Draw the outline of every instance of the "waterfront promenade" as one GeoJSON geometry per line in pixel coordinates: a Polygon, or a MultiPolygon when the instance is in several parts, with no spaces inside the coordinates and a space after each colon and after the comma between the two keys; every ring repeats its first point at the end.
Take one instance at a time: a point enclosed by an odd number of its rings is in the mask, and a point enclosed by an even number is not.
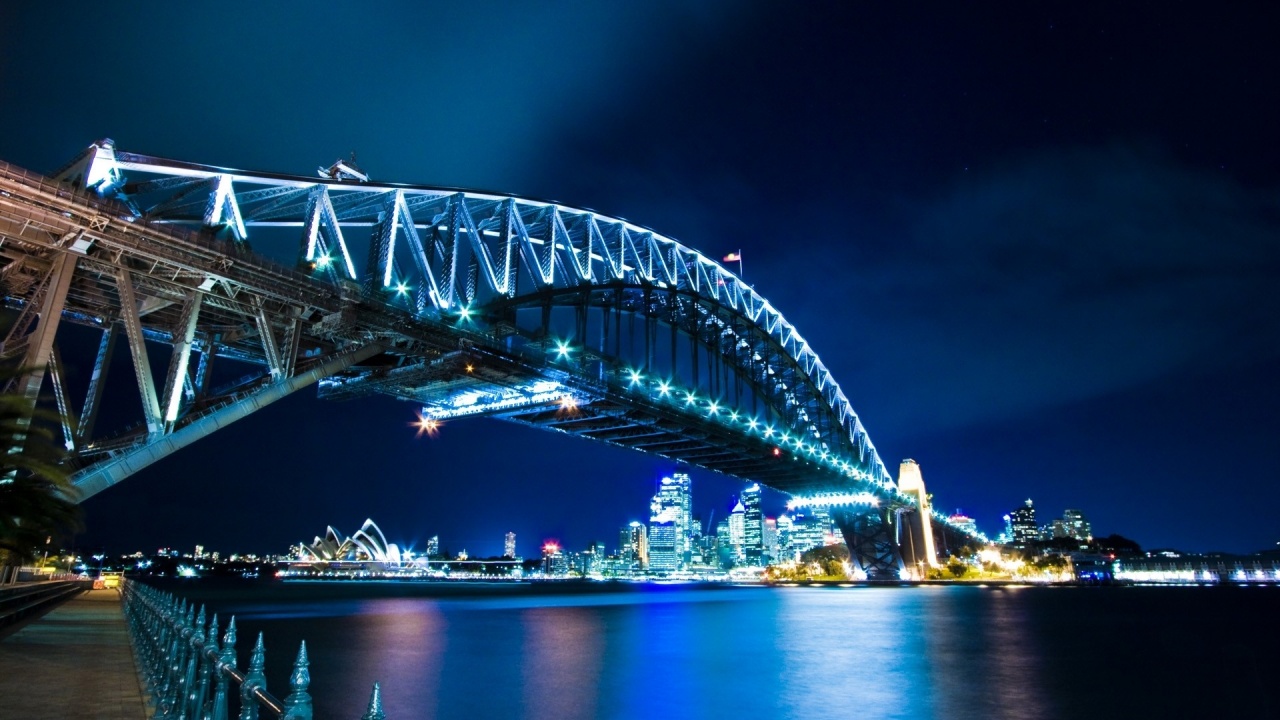
{"type": "Polygon", "coordinates": [[[88,591],[73,598],[0,641],[0,717],[30,720],[61,720],[67,718],[91,718],[101,720],[142,720],[149,715],[132,654],[118,589],[88,591]]]}

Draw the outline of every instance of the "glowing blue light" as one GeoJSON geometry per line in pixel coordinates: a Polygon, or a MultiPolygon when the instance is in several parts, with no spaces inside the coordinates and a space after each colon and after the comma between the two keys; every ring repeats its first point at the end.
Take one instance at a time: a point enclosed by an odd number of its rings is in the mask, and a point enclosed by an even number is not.
{"type": "Polygon", "coordinates": [[[316,265],[321,268],[328,267],[331,262],[331,257],[324,255],[317,258],[316,265]]]}
{"type": "Polygon", "coordinates": [[[640,372],[633,369],[629,371],[630,377],[630,384],[633,385],[641,381],[642,380],[642,376],[640,372]]]}
{"type": "Polygon", "coordinates": [[[696,404],[697,400],[696,396],[692,393],[688,393],[686,399],[686,404],[691,405],[696,404]]]}
{"type": "Polygon", "coordinates": [[[748,422],[748,427],[754,430],[759,424],[756,419],[752,418],[748,422]]]}
{"type": "Polygon", "coordinates": [[[571,351],[571,349],[568,343],[563,341],[557,341],[557,351],[558,357],[568,357],[571,351]]]}
{"type": "Polygon", "coordinates": [[[714,415],[718,413],[718,404],[715,402],[711,402],[708,406],[709,414],[714,415]]]}
{"type": "Polygon", "coordinates": [[[396,288],[396,292],[401,295],[408,294],[408,286],[402,282],[397,284],[396,288]]]}
{"type": "Polygon", "coordinates": [[[737,411],[732,411],[730,414],[730,419],[734,421],[738,420],[739,415],[737,411]]]}
{"type": "Polygon", "coordinates": [[[464,306],[459,310],[459,315],[460,319],[465,320],[469,319],[471,312],[468,307],[464,306]]]}
{"type": "Polygon", "coordinates": [[[771,426],[767,426],[764,431],[764,437],[770,437],[774,434],[774,430],[771,426]]]}
{"type": "Polygon", "coordinates": [[[666,396],[670,394],[670,383],[664,381],[659,383],[659,392],[661,396],[666,396]]]}

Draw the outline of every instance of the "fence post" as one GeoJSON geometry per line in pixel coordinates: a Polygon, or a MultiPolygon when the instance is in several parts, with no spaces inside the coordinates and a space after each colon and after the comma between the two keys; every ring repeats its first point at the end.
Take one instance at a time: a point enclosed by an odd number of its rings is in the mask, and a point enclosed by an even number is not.
{"type": "Polygon", "coordinates": [[[204,646],[200,653],[200,679],[196,702],[193,709],[192,716],[202,717],[208,713],[208,691],[213,669],[216,665],[219,653],[218,646],[218,623],[217,614],[214,613],[211,618],[204,646]]]}
{"type": "Polygon", "coordinates": [[[237,639],[235,623],[235,617],[232,615],[225,635],[217,667],[217,680],[212,712],[212,720],[228,720],[228,692],[227,671],[236,669],[236,657],[235,644],[237,639]]]}

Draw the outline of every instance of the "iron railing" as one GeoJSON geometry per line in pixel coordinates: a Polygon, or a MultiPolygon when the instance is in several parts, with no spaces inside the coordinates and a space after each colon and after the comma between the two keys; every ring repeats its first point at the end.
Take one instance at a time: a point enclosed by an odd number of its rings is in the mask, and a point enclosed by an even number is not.
{"type": "MultiPolygon", "coordinates": [[[[290,693],[281,701],[266,689],[264,637],[259,633],[246,671],[237,668],[235,617],[231,618],[221,636],[216,614],[206,623],[205,607],[195,608],[194,604],[139,582],[125,580],[121,587],[124,610],[139,669],[149,694],[155,720],[179,719],[228,720],[231,693],[239,694],[238,720],[258,720],[265,709],[266,716],[288,720],[313,720],[312,699],[308,692],[310,677],[305,639],[301,644],[289,678],[290,693]]],[[[384,720],[379,683],[375,683],[363,720],[384,720]]]]}

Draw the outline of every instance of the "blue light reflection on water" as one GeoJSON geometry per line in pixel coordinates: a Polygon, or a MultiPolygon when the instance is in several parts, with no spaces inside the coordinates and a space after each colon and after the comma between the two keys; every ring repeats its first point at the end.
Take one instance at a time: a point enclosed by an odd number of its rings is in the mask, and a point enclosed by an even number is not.
{"type": "Polygon", "coordinates": [[[1256,665],[1262,651],[1239,652],[1235,629],[1217,628],[1228,644],[1214,645],[1220,635],[1171,632],[1171,624],[1192,615],[1211,623],[1238,609],[1231,621],[1258,634],[1257,641],[1278,640],[1276,620],[1257,622],[1275,594],[1265,589],[1246,606],[1230,591],[1190,589],[1190,594],[1124,589],[980,588],[976,587],[716,589],[642,588],[609,594],[521,595],[469,598],[399,597],[383,588],[370,599],[319,600],[325,587],[286,599],[209,601],[221,612],[236,612],[242,629],[241,656],[258,628],[267,631],[269,686],[280,696],[298,640],[308,639],[317,717],[358,717],[374,679],[382,683],[389,718],[766,718],[779,719],[848,716],[875,718],[1057,718],[1085,712],[1089,717],[1132,717],[1149,711],[1220,707],[1258,716],[1276,708],[1267,698],[1266,672],[1241,673],[1229,665],[1194,667],[1209,682],[1236,681],[1238,691],[1222,699],[1201,695],[1180,699],[1150,693],[1145,684],[1165,683],[1203,655],[1231,651],[1231,662],[1256,665]]]}

